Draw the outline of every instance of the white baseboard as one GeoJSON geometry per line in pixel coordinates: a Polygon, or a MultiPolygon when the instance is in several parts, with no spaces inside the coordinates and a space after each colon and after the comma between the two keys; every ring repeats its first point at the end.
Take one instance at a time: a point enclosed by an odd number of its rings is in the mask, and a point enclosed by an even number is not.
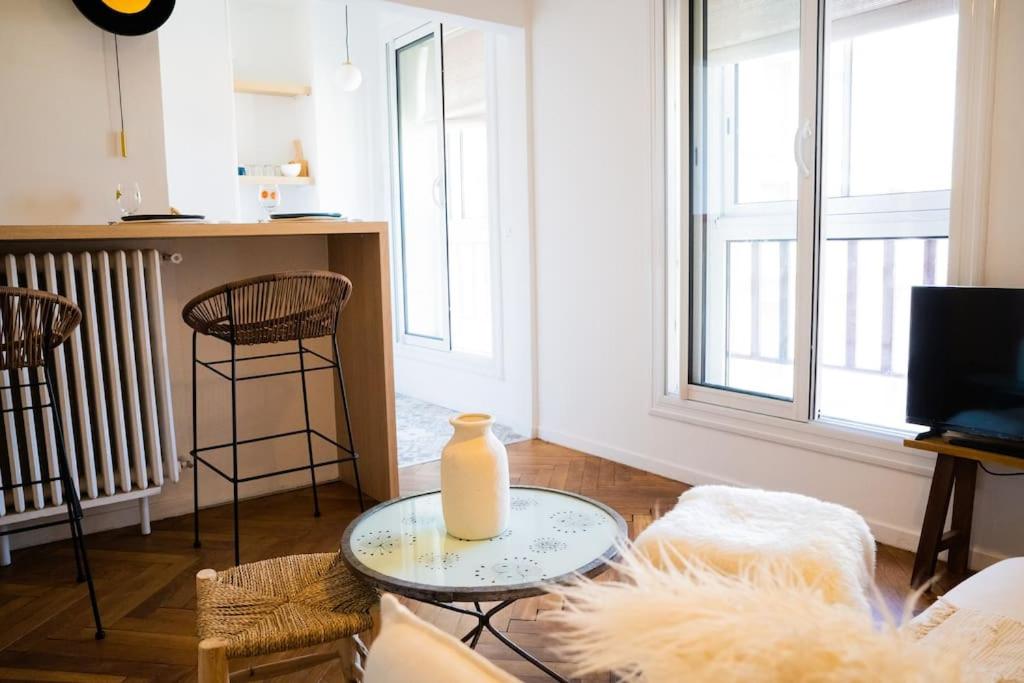
{"type": "MultiPolygon", "coordinates": [[[[621,449],[613,446],[556,430],[539,427],[537,437],[550,442],[604,458],[677,481],[693,485],[717,484],[753,488],[762,486],[758,482],[733,479],[660,459],[638,452],[621,449]]],[[[875,538],[884,544],[913,552],[916,548],[920,531],[881,520],[865,516],[875,538]]],[[[970,565],[972,569],[979,570],[1006,558],[1005,554],[974,546],[971,553],[970,565]]]]}

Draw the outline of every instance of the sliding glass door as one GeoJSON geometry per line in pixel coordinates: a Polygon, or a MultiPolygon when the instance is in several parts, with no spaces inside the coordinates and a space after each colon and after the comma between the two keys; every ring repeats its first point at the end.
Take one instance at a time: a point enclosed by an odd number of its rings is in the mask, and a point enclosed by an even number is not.
{"type": "Polygon", "coordinates": [[[817,98],[814,75],[817,67],[817,2],[810,0],[779,0],[769,3],[730,3],[696,0],[692,6],[694,23],[705,28],[692,34],[694,96],[691,102],[693,156],[691,174],[692,221],[691,240],[691,381],[698,396],[706,389],[727,390],[726,401],[737,407],[760,406],[763,411],[788,417],[805,410],[808,373],[798,371],[809,366],[808,346],[797,343],[798,331],[808,328],[810,319],[816,171],[814,136],[817,98]]]}
{"type": "Polygon", "coordinates": [[[898,430],[912,429],[905,421],[911,287],[946,284],[952,163],[958,19],[955,3],[947,1],[911,2],[881,8],[865,3],[830,3],[828,69],[825,75],[822,243],[816,417],[898,430]]]}
{"type": "MultiPolygon", "coordinates": [[[[690,173],[689,273],[669,273],[668,281],[687,280],[690,306],[689,373],[666,380],[691,399],[799,420],[829,419],[886,429],[904,429],[910,287],[946,283],[958,28],[957,1],[947,0],[666,0],[668,32],[689,30],[690,139],[668,150],[670,169],[675,153],[690,173]]],[[[666,74],[686,74],[685,51],[677,46],[675,68],[666,67],[666,74]]]]}
{"type": "Polygon", "coordinates": [[[493,271],[494,265],[490,193],[491,155],[489,115],[487,37],[480,31],[431,23],[390,43],[393,178],[396,221],[396,283],[400,340],[404,343],[483,357],[492,356],[494,341],[493,271]]]}
{"type": "Polygon", "coordinates": [[[395,143],[400,246],[401,310],[404,336],[424,345],[449,347],[450,342],[447,231],[444,164],[445,160],[440,39],[432,29],[414,37],[394,51],[394,92],[395,143]]]}

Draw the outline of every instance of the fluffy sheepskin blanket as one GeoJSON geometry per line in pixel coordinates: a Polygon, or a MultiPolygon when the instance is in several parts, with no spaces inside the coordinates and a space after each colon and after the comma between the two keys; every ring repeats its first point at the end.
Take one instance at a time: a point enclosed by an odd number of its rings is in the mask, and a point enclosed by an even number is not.
{"type": "Polygon", "coordinates": [[[598,582],[582,579],[575,585],[554,590],[565,598],[565,610],[545,613],[545,618],[560,622],[555,635],[564,660],[577,663],[575,675],[613,671],[624,681],[654,683],[766,682],[771,683],[956,683],[973,680],[956,648],[936,650],[889,625],[876,629],[870,616],[854,607],[824,601],[825,585],[807,582],[799,568],[780,561],[746,567],[738,574],[730,574],[678,556],[671,548],[662,548],[663,556],[672,556],[671,568],[658,567],[647,557],[624,550],[624,562],[616,567],[617,580],[598,582]]]}
{"type": "Polygon", "coordinates": [[[675,558],[696,559],[725,573],[737,574],[753,564],[782,562],[793,568],[808,582],[820,587],[826,601],[847,604],[868,611],[867,593],[872,585],[875,567],[875,541],[864,519],[851,509],[798,494],[721,486],[698,486],[682,494],[675,508],[648,527],[636,540],[636,548],[650,557],[656,565],[664,566],[675,558]],[[667,547],[672,553],[662,552],[667,547]]]}

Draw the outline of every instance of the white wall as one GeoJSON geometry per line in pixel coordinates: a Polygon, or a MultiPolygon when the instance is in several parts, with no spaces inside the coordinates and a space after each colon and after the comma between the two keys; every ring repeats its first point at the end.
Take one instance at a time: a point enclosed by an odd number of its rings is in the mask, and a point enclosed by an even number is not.
{"type": "MultiPolygon", "coordinates": [[[[653,3],[641,0],[534,0],[532,30],[534,188],[538,301],[539,429],[544,438],[694,483],[721,481],[802,492],[852,506],[867,517],[881,540],[913,549],[927,496],[929,457],[895,453],[890,467],[840,457],[831,447],[794,448],[769,438],[748,437],[650,415],[653,340],[652,251],[658,225],[653,219],[652,35],[653,3]]],[[[1024,3],[1001,3],[999,54],[987,282],[1024,287],[1024,235],[1020,228],[1024,97],[1018,80],[1024,63],[1024,3]]],[[[978,484],[975,526],[975,562],[987,562],[1003,554],[1024,554],[1024,526],[1016,523],[1024,479],[997,479],[981,473],[978,484]]]]}
{"type": "Polygon", "coordinates": [[[120,216],[114,196],[117,183],[140,183],[144,211],[166,211],[168,204],[162,120],[157,35],[118,38],[128,152],[126,159],[120,157],[116,133],[120,130],[112,37],[92,24],[67,0],[5,0],[0,6],[0,81],[4,88],[0,101],[0,147],[4,156],[0,168],[0,224],[102,223],[120,216]]]}
{"type": "MultiPolygon", "coordinates": [[[[228,2],[233,77],[240,80],[295,84],[312,84],[315,66],[311,34],[317,24],[311,0],[232,0],[228,2]]],[[[292,212],[320,210],[320,194],[315,103],[323,95],[318,87],[311,96],[290,98],[248,94],[234,94],[238,164],[244,165],[276,166],[296,158],[294,140],[300,140],[314,186],[280,185],[281,205],[273,211],[292,212]]],[[[261,220],[266,212],[258,203],[258,186],[238,185],[240,217],[246,220],[261,220]]]]}
{"type": "Polygon", "coordinates": [[[237,167],[234,103],[232,93],[231,48],[226,0],[178,0],[170,18],[157,33],[160,51],[160,78],[162,86],[168,191],[170,204],[185,213],[200,213],[219,220],[238,216],[237,167]]]}
{"type": "Polygon", "coordinates": [[[386,73],[379,28],[382,12],[380,3],[354,3],[349,6],[351,60],[362,71],[363,81],[357,91],[344,92],[335,84],[335,74],[345,55],[344,4],[333,0],[316,0],[313,10],[317,19],[313,27],[314,80],[317,138],[317,180],[323,209],[339,211],[349,216],[370,220],[390,220],[388,186],[387,119],[381,112],[386,100],[386,73]]]}
{"type": "Polygon", "coordinates": [[[529,21],[529,0],[394,0],[394,4],[423,9],[432,12],[486,21],[509,26],[526,27],[529,21]]]}

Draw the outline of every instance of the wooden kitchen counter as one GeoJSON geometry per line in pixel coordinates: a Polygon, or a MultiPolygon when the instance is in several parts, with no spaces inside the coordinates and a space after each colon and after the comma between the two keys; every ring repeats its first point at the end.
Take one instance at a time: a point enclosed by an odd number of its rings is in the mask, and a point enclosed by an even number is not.
{"type": "Polygon", "coordinates": [[[0,241],[43,241],[201,238],[210,237],[252,237],[310,235],[387,234],[386,222],[314,221],[289,221],[287,222],[247,223],[125,223],[98,225],[0,225],[0,241]]]}
{"type": "MultiPolygon", "coordinates": [[[[325,243],[327,268],[347,276],[353,283],[353,295],[343,313],[339,341],[364,492],[380,501],[398,495],[397,447],[395,417],[388,223],[382,222],[291,221],[268,223],[164,223],[93,225],[0,225],[0,254],[30,251],[70,251],[153,248],[152,240],[185,240],[219,238],[245,238],[259,241],[321,236],[325,243]]],[[[339,435],[346,434],[341,403],[335,383],[335,418],[339,435]]],[[[191,420],[188,411],[176,410],[176,422],[191,420]]],[[[177,318],[181,307],[165,310],[168,321],[177,318]]],[[[341,466],[340,475],[351,482],[351,466],[341,466]]],[[[217,276],[208,265],[203,273],[207,281],[213,281],[217,276]]],[[[309,263],[309,268],[324,268],[323,258],[317,263],[309,263]]],[[[167,250],[186,250],[169,241],[167,250]]],[[[189,446],[183,443],[178,452],[187,456],[189,446]]],[[[274,256],[264,254],[265,262],[276,263],[274,256]]],[[[290,267],[306,267],[301,263],[290,262],[290,267]]],[[[236,262],[245,256],[226,256],[236,262]]],[[[267,241],[267,249],[275,249],[273,241],[267,241]]]]}

